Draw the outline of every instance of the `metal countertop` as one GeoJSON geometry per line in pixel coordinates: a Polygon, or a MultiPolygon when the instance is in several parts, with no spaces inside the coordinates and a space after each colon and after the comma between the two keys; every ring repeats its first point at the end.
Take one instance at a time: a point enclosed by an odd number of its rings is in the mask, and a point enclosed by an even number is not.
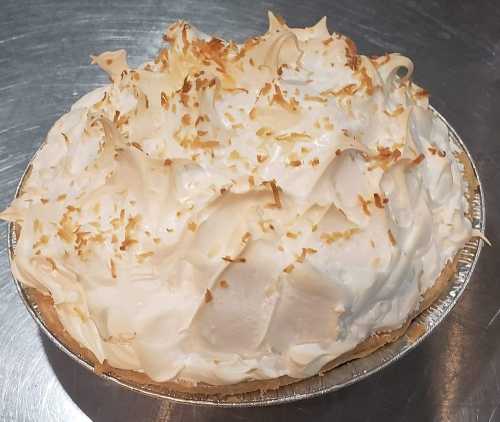
{"type": "Polygon", "coordinates": [[[47,1],[3,0],[0,4],[0,182],[0,209],[10,202],[23,170],[54,121],[81,95],[106,82],[105,74],[89,64],[89,54],[121,48],[127,49],[130,63],[135,66],[152,57],[157,51],[164,28],[178,18],[187,19],[204,31],[239,40],[267,30],[266,10],[270,9],[285,17],[292,27],[311,25],[323,15],[328,17],[330,30],[344,33],[354,39],[362,54],[380,54],[393,51],[408,55],[416,65],[415,80],[431,92],[431,103],[444,115],[465,141],[475,160],[486,192],[487,235],[495,247],[484,249],[471,283],[451,314],[421,346],[388,368],[357,384],[320,398],[270,408],[228,409],[192,407],[144,397],[103,381],[75,363],[55,347],[39,332],[15,291],[8,265],[5,222],[0,226],[0,421],[7,421],[239,421],[486,421],[500,421],[500,293],[498,272],[500,231],[500,1],[358,1],[346,0],[312,1],[151,1],[47,1]]]}

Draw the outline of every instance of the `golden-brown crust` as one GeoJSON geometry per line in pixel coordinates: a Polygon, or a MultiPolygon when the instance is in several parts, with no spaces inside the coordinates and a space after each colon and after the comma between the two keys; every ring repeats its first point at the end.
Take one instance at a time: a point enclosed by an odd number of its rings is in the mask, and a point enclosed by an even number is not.
{"type": "MultiPolygon", "coordinates": [[[[180,392],[195,394],[226,396],[248,392],[272,390],[302,380],[285,376],[268,380],[245,381],[235,384],[218,386],[201,383],[194,385],[182,381],[155,382],[145,374],[136,371],[114,368],[105,361],[101,364],[90,350],[80,345],[63,327],[57,315],[52,298],[33,288],[24,288],[31,302],[35,303],[47,329],[68,349],[92,365],[95,373],[100,374],[105,373],[114,377],[127,384],[139,385],[153,392],[159,393],[180,392]]],[[[363,341],[353,349],[339,356],[327,364],[320,370],[321,375],[349,361],[367,356],[387,344],[395,341],[405,334],[414,342],[425,333],[426,328],[417,324],[411,325],[412,320],[429,307],[446,289],[456,269],[457,255],[454,260],[446,265],[432,287],[425,292],[418,309],[399,329],[374,334],[363,341]]],[[[465,154],[458,154],[457,158],[464,164],[464,179],[468,182],[469,190],[466,196],[470,203],[478,185],[474,172],[465,154]]],[[[16,232],[18,236],[20,228],[16,225],[16,232]]]]}

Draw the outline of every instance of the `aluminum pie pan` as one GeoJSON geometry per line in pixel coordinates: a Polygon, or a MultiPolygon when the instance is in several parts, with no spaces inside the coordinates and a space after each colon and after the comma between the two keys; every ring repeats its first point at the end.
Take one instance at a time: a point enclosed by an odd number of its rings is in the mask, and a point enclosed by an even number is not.
{"type": "MultiPolygon", "coordinates": [[[[483,240],[474,237],[457,253],[457,269],[446,288],[428,309],[424,311],[413,320],[405,333],[395,341],[384,346],[367,356],[347,362],[323,374],[304,379],[291,384],[280,386],[277,390],[258,391],[221,396],[175,391],[156,391],[148,386],[95,370],[93,364],[84,357],[72,351],[50,331],[34,299],[18,280],[14,278],[15,286],[26,308],[40,328],[53,344],[75,361],[101,378],[115,383],[130,390],[149,396],[168,400],[179,403],[220,407],[251,407],[281,404],[319,396],[335,391],[364,379],[398,360],[424,340],[440,323],[452,309],[464,291],[469,282],[483,245],[483,240]]],[[[465,144],[443,116],[430,106],[435,118],[440,119],[447,126],[449,142],[455,145],[469,163],[477,182],[477,186],[470,201],[470,212],[473,228],[484,233],[486,219],[484,193],[475,164],[465,144]]],[[[13,259],[16,242],[15,223],[9,223],[7,236],[9,260],[13,259]]],[[[28,179],[30,166],[43,145],[30,161],[16,189],[16,198],[20,194],[23,184],[28,179]]]]}

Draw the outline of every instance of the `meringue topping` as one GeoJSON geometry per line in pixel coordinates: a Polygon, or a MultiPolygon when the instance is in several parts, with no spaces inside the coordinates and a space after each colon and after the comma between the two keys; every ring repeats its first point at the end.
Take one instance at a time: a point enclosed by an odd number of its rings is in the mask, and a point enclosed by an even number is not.
{"type": "Polygon", "coordinates": [[[21,195],[0,216],[21,226],[12,266],[14,275],[25,284],[52,296],[57,313],[65,329],[100,360],[119,368],[143,371],[155,381],[181,380],[219,385],[286,375],[299,378],[317,373],[322,366],[378,331],[398,329],[417,308],[424,293],[471,234],[462,169],[448,140],[446,127],[428,109],[428,94],[411,81],[413,62],[397,53],[371,58],[358,54],[354,43],[345,36],[327,31],[325,18],[309,29],[290,28],[271,14],[268,32],[238,44],[203,34],[182,20],[169,27],[163,38],[168,44],[153,61],[132,70],[124,50],[100,54],[92,60],[110,76],[111,83],[84,96],[54,124],[35,160],[21,195]]]}

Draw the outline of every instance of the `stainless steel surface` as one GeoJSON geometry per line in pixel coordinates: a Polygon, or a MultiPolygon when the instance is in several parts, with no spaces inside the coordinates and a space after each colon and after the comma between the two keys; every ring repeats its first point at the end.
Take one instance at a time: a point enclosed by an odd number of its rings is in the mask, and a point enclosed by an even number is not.
{"type": "MultiPolygon", "coordinates": [[[[134,65],[152,56],[159,46],[160,34],[165,25],[175,19],[185,17],[208,32],[240,39],[265,29],[265,10],[270,8],[287,17],[291,24],[303,27],[323,15],[328,15],[331,29],[351,35],[363,53],[401,52],[412,57],[417,65],[416,79],[433,93],[432,101],[462,136],[478,166],[486,194],[488,221],[487,235],[496,246],[499,242],[499,197],[500,121],[497,117],[500,107],[500,4],[496,2],[393,2],[351,1],[347,0],[306,2],[296,0],[267,2],[220,1],[208,3],[191,1],[163,2],[150,1],[90,2],[72,0],[39,2],[3,0],[0,4],[0,176],[3,188],[0,194],[0,207],[7,204],[26,165],[56,117],[65,111],[77,97],[105,81],[105,77],[88,64],[88,54],[110,49],[126,48],[134,65]]],[[[384,370],[355,385],[325,396],[282,406],[248,409],[202,408],[177,404],[142,396],[101,380],[77,365],[40,334],[17,296],[8,267],[4,227],[0,232],[0,420],[46,421],[87,420],[105,421],[274,420],[339,420],[500,421],[500,316],[500,290],[498,285],[497,247],[484,249],[472,280],[456,307],[432,335],[410,354],[384,370]]]]}
{"type": "MultiPolygon", "coordinates": [[[[465,289],[471,277],[483,245],[483,240],[474,237],[458,253],[457,270],[448,287],[432,306],[412,321],[406,334],[394,342],[361,359],[349,362],[322,375],[318,375],[271,391],[251,392],[220,397],[219,396],[158,390],[151,386],[146,386],[99,371],[95,372],[92,362],[88,361],[84,357],[73,352],[51,332],[38,308],[36,301],[17,279],[14,280],[17,289],[27,309],[38,325],[41,331],[61,350],[76,362],[105,380],[114,382],[133,391],[157,398],[168,399],[177,403],[195,404],[209,406],[228,407],[263,406],[288,403],[318,396],[338,390],[366,378],[401,358],[424,340],[441,322],[447,314],[451,311],[465,289]]],[[[472,217],[472,227],[480,232],[485,232],[485,205],[483,192],[476,168],[463,142],[440,114],[434,111],[435,118],[441,120],[447,125],[449,141],[458,150],[464,153],[474,171],[478,186],[470,200],[470,213],[472,217]]],[[[15,224],[11,223],[8,227],[8,237],[9,259],[14,256],[16,244],[15,224]]],[[[16,192],[16,196],[20,194],[29,175],[30,163],[22,176],[16,192]]]]}

